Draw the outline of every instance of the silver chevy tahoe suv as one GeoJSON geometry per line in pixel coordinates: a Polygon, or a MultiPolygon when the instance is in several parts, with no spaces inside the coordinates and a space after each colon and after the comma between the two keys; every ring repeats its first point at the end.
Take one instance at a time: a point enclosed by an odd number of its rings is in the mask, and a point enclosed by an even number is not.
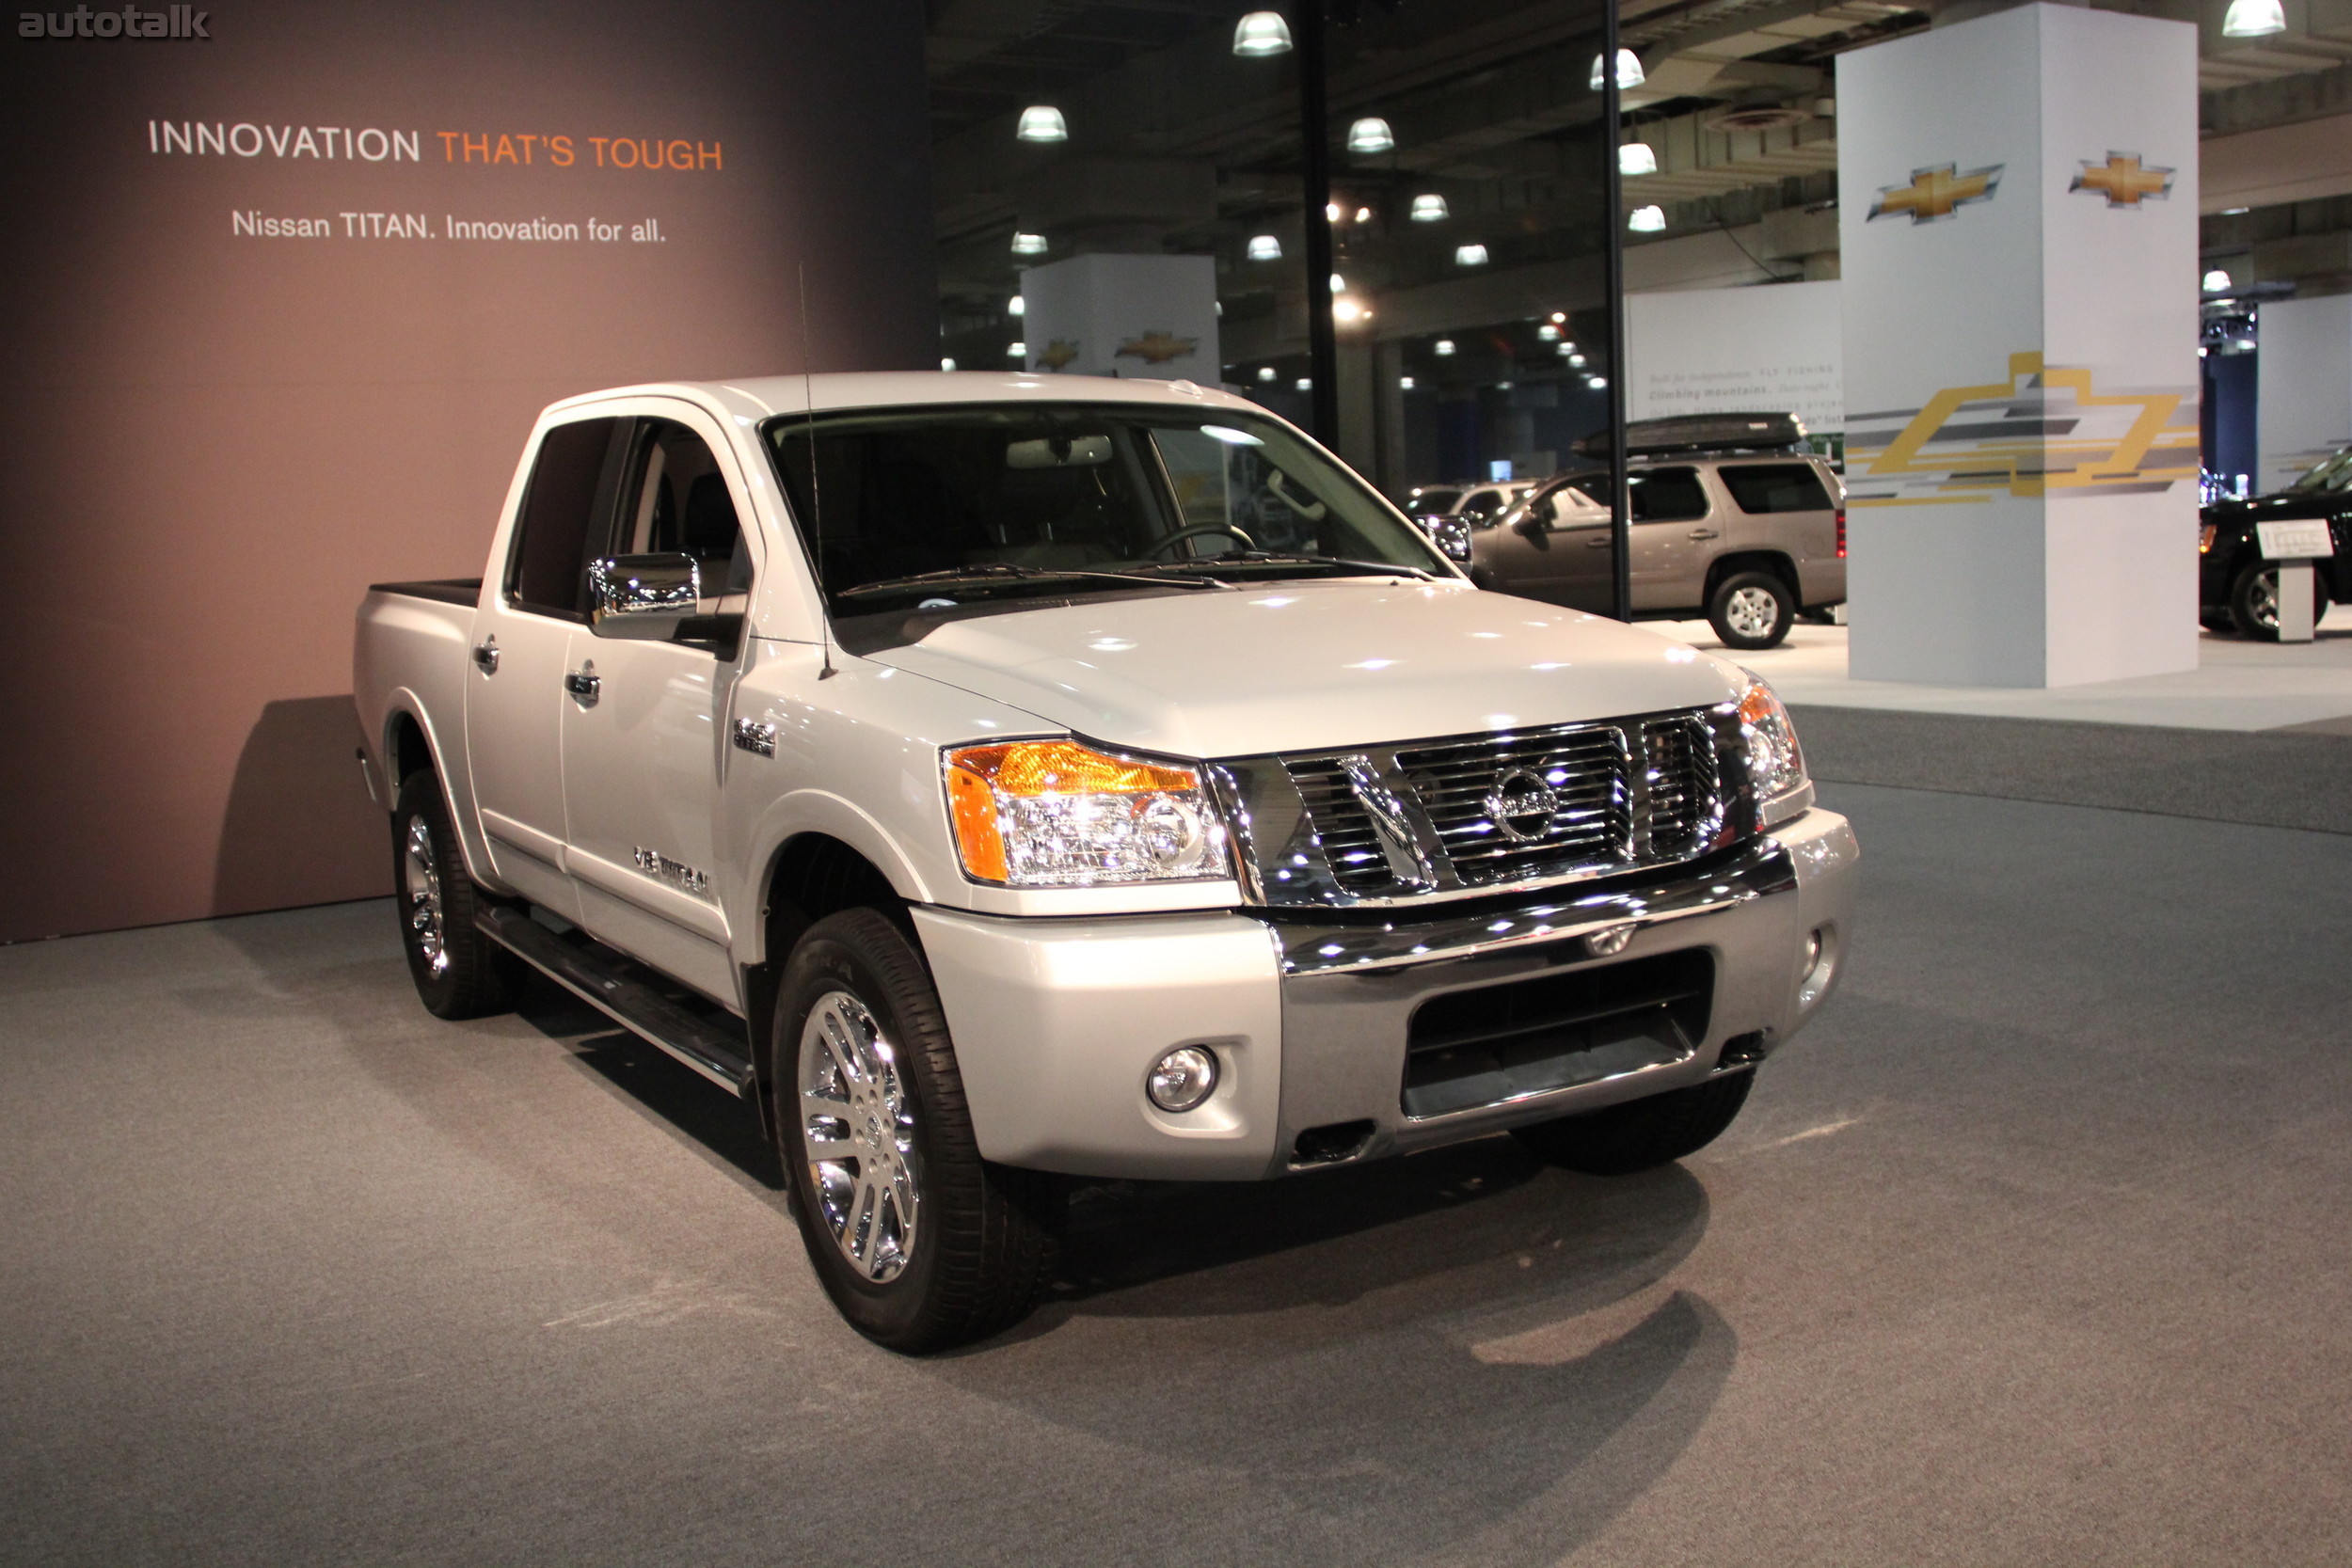
{"type": "MultiPolygon", "coordinates": [[[[1752,651],[1778,645],[1800,612],[1823,612],[1846,599],[1845,519],[1842,484],[1827,459],[1802,448],[1803,429],[1786,416],[1710,416],[1640,422],[1629,427],[1632,609],[1637,618],[1707,618],[1725,647],[1752,651]]],[[[1505,513],[1470,527],[1466,565],[1473,582],[1495,591],[1605,613],[1613,607],[1613,557],[1608,470],[1588,466],[1556,476],[1505,513]]]]}

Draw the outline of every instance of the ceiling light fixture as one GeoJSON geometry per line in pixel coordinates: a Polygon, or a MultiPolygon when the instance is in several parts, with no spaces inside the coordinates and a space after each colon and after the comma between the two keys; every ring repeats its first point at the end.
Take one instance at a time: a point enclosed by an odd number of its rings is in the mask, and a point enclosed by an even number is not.
{"type": "Polygon", "coordinates": [[[1367,207],[1359,207],[1354,215],[1354,221],[1359,224],[1369,223],[1374,215],[1372,210],[1367,207]]]}
{"type": "Polygon", "coordinates": [[[1049,246],[1044,236],[1034,233],[1016,231],[1012,237],[1010,248],[1014,255],[1037,255],[1045,253],[1049,246]]]}
{"type": "Polygon", "coordinates": [[[1341,274],[1334,272],[1329,276],[1329,290],[1335,295],[1343,293],[1346,287],[1345,280],[1341,274]]]}
{"type": "Polygon", "coordinates": [[[957,369],[957,361],[952,357],[943,357],[940,362],[940,368],[943,372],[953,372],[957,369]]]}
{"type": "Polygon", "coordinates": [[[1025,315],[1025,300],[1022,294],[1017,293],[1009,298],[1008,305],[1008,314],[1014,317],[1020,317],[1025,315]]]}
{"type": "Polygon", "coordinates": [[[1537,337],[1543,341],[1554,341],[1560,339],[1560,328],[1555,325],[1548,322],[1538,326],[1537,337]]]}
{"type": "Polygon", "coordinates": [[[1058,143],[1068,139],[1068,129],[1062,112],[1057,107],[1040,104],[1028,106],[1022,111],[1016,133],[1017,140],[1033,143],[1058,143]]]}
{"type": "Polygon", "coordinates": [[[1262,10],[1245,14],[1236,24],[1232,47],[1234,55],[1248,58],[1268,57],[1291,52],[1293,40],[1285,20],[1278,12],[1262,10]]]}
{"type": "Polygon", "coordinates": [[[1486,265],[1489,259],[1487,248],[1482,244],[1469,244],[1457,247],[1454,253],[1454,261],[1458,266],[1470,267],[1486,265]]]}
{"type": "Polygon", "coordinates": [[[1401,389],[1409,391],[1415,388],[1416,382],[1414,377],[1408,374],[1401,376],[1399,383],[1401,389]]]}
{"type": "Polygon", "coordinates": [[[2264,37],[2283,32],[2287,26],[2280,0],[2233,0],[2225,14],[2221,29],[2224,37],[2233,39],[2264,37]]]}
{"type": "Polygon", "coordinates": [[[2217,268],[2206,272],[2201,280],[2202,291],[2209,293],[2216,293],[2228,291],[2233,287],[2233,279],[2228,271],[2217,268]]]}
{"type": "Polygon", "coordinates": [[[1449,339],[1439,339],[1433,344],[1433,353],[1438,356],[1453,356],[1457,351],[1455,342],[1449,339]]]}
{"type": "Polygon", "coordinates": [[[1253,261],[1270,261],[1281,260],[1283,252],[1279,237],[1269,234],[1261,234],[1252,237],[1248,241],[1246,251],[1247,259],[1253,261]]]}
{"type": "Polygon", "coordinates": [[[1271,383],[1277,379],[1278,372],[1272,366],[1263,366],[1257,372],[1257,379],[1263,383],[1271,383]]]}
{"type": "MultiPolygon", "coordinates": [[[[1632,50],[1620,48],[1616,53],[1615,61],[1616,85],[1622,90],[1639,87],[1645,81],[1645,73],[1638,57],[1632,50]]],[[[1602,56],[1597,55],[1593,60],[1589,80],[1590,90],[1600,91],[1604,85],[1604,69],[1602,56]]]]}
{"type": "Polygon", "coordinates": [[[1634,210],[1629,216],[1628,229],[1632,232],[1651,233],[1663,231],[1667,226],[1666,219],[1661,207],[1657,205],[1645,205],[1634,210]]]}
{"type": "Polygon", "coordinates": [[[1442,195],[1424,194],[1413,197],[1409,213],[1411,221],[1423,223],[1442,221],[1450,217],[1450,210],[1446,199],[1442,195]]]}
{"type": "Polygon", "coordinates": [[[1641,177],[1656,174],[1659,166],[1655,151],[1647,143],[1637,140],[1621,144],[1618,150],[1619,172],[1622,177],[1641,177]]]}
{"type": "Polygon", "coordinates": [[[1392,131],[1388,121],[1379,117],[1365,117],[1353,121],[1348,132],[1346,146],[1349,152],[1360,155],[1372,155],[1392,150],[1396,145],[1392,131]]]}
{"type": "Polygon", "coordinates": [[[1311,391],[1312,385],[1311,378],[1300,377],[1295,383],[1295,389],[1302,392],[1311,391]]]}
{"type": "Polygon", "coordinates": [[[1015,341],[1008,345],[1007,352],[1007,356],[1010,358],[1025,358],[1026,351],[1025,341],[1015,341]]]}

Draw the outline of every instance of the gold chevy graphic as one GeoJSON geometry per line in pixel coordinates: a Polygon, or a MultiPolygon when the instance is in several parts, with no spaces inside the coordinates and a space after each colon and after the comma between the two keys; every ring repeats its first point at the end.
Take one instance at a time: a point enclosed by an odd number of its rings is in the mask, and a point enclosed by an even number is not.
{"type": "Polygon", "coordinates": [[[1993,199],[2005,165],[1995,165],[1958,173],[1955,163],[1913,170],[1909,184],[1883,187],[1865,221],[1907,214],[1915,225],[1952,217],[1958,206],[1993,199]]]}
{"type": "Polygon", "coordinates": [[[1159,329],[1153,329],[1121,343],[1115,352],[1114,357],[1135,356],[1149,364],[1161,364],[1192,356],[1200,343],[1198,338],[1180,338],[1159,329]]]}
{"type": "Polygon", "coordinates": [[[1997,499],[2154,493],[2197,476],[2201,452],[2197,400],[2192,388],[2141,388],[2099,394],[2090,369],[2046,367],[2040,352],[2009,355],[2007,381],[1942,388],[1922,407],[1851,415],[1847,436],[1849,505],[1859,507],[1964,504],[1997,499]]]}
{"type": "Polygon", "coordinates": [[[1037,356],[1038,362],[1048,371],[1059,372],[1079,356],[1081,347],[1076,340],[1053,339],[1037,356]]]}
{"type": "Polygon", "coordinates": [[[2140,153],[2109,150],[2103,161],[2080,160],[2082,167],[2069,186],[2070,193],[2088,192],[2106,196],[2107,206],[2137,209],[2144,198],[2162,199],[2169,196],[2175,172],[2173,167],[2144,166],[2140,153]]]}

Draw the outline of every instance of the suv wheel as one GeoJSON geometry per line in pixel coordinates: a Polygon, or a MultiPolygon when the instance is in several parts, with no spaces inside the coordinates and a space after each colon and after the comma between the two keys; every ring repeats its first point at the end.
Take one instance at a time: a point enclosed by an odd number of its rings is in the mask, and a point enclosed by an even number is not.
{"type": "Polygon", "coordinates": [[[943,1010],[918,955],[901,929],[878,911],[860,908],[827,916],[804,932],[787,961],[774,1019],[773,1126],[806,1250],[823,1289],[850,1324],[877,1344],[910,1354],[934,1352],[988,1337],[1025,1317],[1051,1276],[1065,1205],[1063,1183],[1049,1174],[995,1165],[978,1154],[943,1010]]]}
{"type": "Polygon", "coordinates": [[[526,973],[522,961],[476,929],[475,917],[484,897],[468,875],[436,774],[421,768],[403,780],[391,821],[395,889],[404,949],[414,983],[424,1006],[437,1018],[458,1020],[511,1011],[526,973]]]}
{"type": "MultiPolygon", "coordinates": [[[[2252,639],[2275,641],[2279,635],[2280,569],[2276,562],[2253,562],[2241,568],[2233,580],[2229,602],[2230,617],[2240,635],[2252,639]]],[[[2324,615],[2329,603],[2326,584],[2320,573],[2314,568],[2314,623],[2324,615]]]]}
{"type": "Polygon", "coordinates": [[[1728,647],[1744,650],[1772,648],[1785,640],[1794,616],[1795,605],[1788,585],[1774,574],[1747,570],[1728,576],[1716,587],[1708,606],[1708,618],[1718,638],[1728,647]]]}

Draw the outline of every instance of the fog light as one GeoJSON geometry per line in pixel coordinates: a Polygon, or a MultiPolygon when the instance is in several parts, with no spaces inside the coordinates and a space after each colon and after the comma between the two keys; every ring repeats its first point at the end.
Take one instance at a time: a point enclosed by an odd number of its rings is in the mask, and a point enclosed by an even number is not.
{"type": "Polygon", "coordinates": [[[1199,1046],[1183,1046],[1168,1052],[1156,1063],[1147,1079],[1147,1093],[1154,1106],[1170,1113],[1184,1113],[1197,1108],[1208,1100],[1216,1088],[1218,1073],[1216,1058],[1213,1052],[1199,1046]]]}
{"type": "Polygon", "coordinates": [[[1801,1008],[1809,1009],[1820,1002],[1826,993],[1836,968],[1836,959],[1828,945],[1825,928],[1816,928],[1807,936],[1799,983],[1798,1002],[1801,1008]]]}

